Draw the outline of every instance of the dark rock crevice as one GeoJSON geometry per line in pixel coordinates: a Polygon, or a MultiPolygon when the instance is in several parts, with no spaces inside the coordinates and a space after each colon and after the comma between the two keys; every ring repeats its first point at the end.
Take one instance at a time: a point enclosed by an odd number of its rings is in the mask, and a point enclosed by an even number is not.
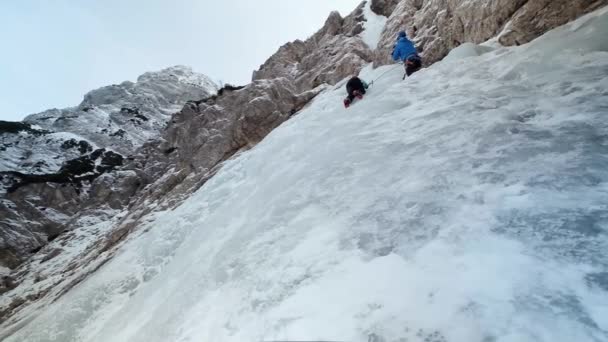
{"type": "Polygon", "coordinates": [[[30,133],[36,135],[41,135],[48,134],[48,131],[35,129],[28,123],[22,122],[0,121],[0,134],[8,133],[11,134],[17,134],[21,132],[25,132],[30,133]]]}
{"type": "Polygon", "coordinates": [[[80,153],[81,154],[92,152],[93,148],[90,143],[84,140],[77,141],[76,139],[69,139],[71,140],[67,140],[61,144],[61,148],[65,150],[73,149],[77,149],[80,153]]]}
{"type": "Polygon", "coordinates": [[[14,184],[7,189],[8,193],[13,193],[22,187],[30,184],[45,183],[72,184],[77,189],[81,188],[84,181],[91,182],[103,174],[111,171],[123,165],[124,157],[114,152],[103,149],[99,149],[90,154],[67,161],[57,173],[43,174],[28,174],[16,171],[8,171],[0,172],[0,180],[7,176],[15,179],[14,184]],[[99,159],[99,164],[95,164],[99,159]]]}

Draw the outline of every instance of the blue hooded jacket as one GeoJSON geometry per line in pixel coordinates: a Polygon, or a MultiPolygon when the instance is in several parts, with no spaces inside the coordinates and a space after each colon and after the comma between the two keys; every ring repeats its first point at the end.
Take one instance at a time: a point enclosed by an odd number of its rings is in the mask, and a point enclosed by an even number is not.
{"type": "Polygon", "coordinates": [[[411,41],[407,37],[406,33],[403,31],[399,33],[398,40],[394,48],[392,57],[396,61],[403,61],[407,59],[411,55],[417,55],[417,51],[415,47],[411,41]]]}

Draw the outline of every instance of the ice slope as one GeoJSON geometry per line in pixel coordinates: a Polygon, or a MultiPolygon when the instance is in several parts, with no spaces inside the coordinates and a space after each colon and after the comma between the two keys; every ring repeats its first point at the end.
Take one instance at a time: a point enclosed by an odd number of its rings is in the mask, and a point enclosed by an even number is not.
{"type": "MultiPolygon", "coordinates": [[[[345,110],[340,103],[345,91],[339,86],[320,95],[309,107],[274,131],[259,146],[226,163],[223,169],[179,208],[151,216],[145,232],[127,242],[121,253],[90,278],[49,307],[32,315],[30,322],[5,341],[237,341],[292,340],[477,342],[599,342],[608,340],[608,72],[608,10],[600,10],[528,44],[437,64],[402,82],[399,68],[376,81],[364,100],[345,110]]],[[[363,77],[371,80],[391,69],[364,70],[363,77]]]]}

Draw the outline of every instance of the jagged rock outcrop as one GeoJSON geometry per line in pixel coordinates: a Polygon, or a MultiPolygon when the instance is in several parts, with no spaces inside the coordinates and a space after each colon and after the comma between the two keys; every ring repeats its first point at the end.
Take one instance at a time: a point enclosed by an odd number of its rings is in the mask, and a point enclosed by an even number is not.
{"type": "MultiPolygon", "coordinates": [[[[90,154],[67,162],[56,173],[46,174],[27,174],[15,171],[0,172],[0,180],[11,184],[0,203],[0,230],[2,241],[0,248],[0,260],[5,267],[15,268],[28,257],[56,238],[68,228],[70,220],[86,208],[84,204],[88,202],[88,208],[104,208],[119,209],[117,202],[124,204],[128,197],[121,196],[117,199],[106,194],[112,187],[102,181],[94,183],[95,180],[123,165],[123,157],[119,154],[103,149],[99,149],[90,154]],[[92,182],[96,185],[91,187],[92,182]]],[[[134,192],[124,181],[119,187],[122,193],[134,192]]],[[[121,172],[112,178],[120,179],[121,172]]]]}
{"type": "Polygon", "coordinates": [[[161,200],[167,203],[172,203],[199,188],[207,179],[206,175],[218,165],[240,151],[248,149],[260,141],[275,128],[297,112],[311,100],[322,88],[300,93],[289,79],[283,78],[277,78],[270,80],[258,80],[246,86],[226,91],[222,91],[222,95],[188,103],[182,110],[174,116],[161,141],[145,146],[124,169],[142,170],[146,179],[162,179],[146,189],[142,197],[152,201],[161,200]]]}
{"type": "MultiPolygon", "coordinates": [[[[495,1],[477,0],[402,0],[391,13],[374,58],[375,66],[392,63],[390,55],[397,33],[405,29],[414,40],[424,58],[425,65],[431,64],[445,57],[450,50],[465,42],[480,43],[498,36],[499,42],[505,45],[516,45],[528,42],[551,29],[566,23],[586,13],[608,4],[608,0],[589,1],[585,0],[540,0],[536,1],[520,0],[499,0],[495,1]]],[[[375,0],[376,4],[384,1],[375,0]]]]}
{"type": "Polygon", "coordinates": [[[585,1],[549,0],[538,0],[536,1],[527,1],[511,18],[499,38],[500,43],[507,46],[524,44],[532,40],[553,28],[557,27],[575,19],[586,13],[590,12],[608,4],[606,0],[585,1]]]}
{"type": "Polygon", "coordinates": [[[371,50],[363,41],[359,34],[363,31],[363,24],[365,20],[363,9],[367,2],[363,2],[351,14],[343,19],[338,12],[332,12],[326,21],[322,29],[305,41],[296,40],[283,46],[260,67],[253,75],[253,80],[268,79],[279,77],[284,77],[294,82],[297,88],[301,91],[310,90],[324,83],[334,84],[349,75],[357,74],[361,68],[372,60],[373,55],[371,50]]]}

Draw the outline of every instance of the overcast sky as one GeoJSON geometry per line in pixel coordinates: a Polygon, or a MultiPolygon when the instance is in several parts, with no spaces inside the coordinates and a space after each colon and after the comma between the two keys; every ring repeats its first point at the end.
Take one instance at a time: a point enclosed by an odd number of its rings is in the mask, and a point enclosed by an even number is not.
{"type": "Polygon", "coordinates": [[[331,10],[339,10],[344,16],[354,9],[360,0],[128,0],[0,0],[0,120],[20,120],[26,115],[47,109],[75,106],[89,90],[126,80],[134,80],[142,73],[180,64],[192,66],[195,71],[206,74],[215,80],[238,84],[248,83],[252,72],[283,44],[289,41],[306,38],[320,28],[331,10]]]}

